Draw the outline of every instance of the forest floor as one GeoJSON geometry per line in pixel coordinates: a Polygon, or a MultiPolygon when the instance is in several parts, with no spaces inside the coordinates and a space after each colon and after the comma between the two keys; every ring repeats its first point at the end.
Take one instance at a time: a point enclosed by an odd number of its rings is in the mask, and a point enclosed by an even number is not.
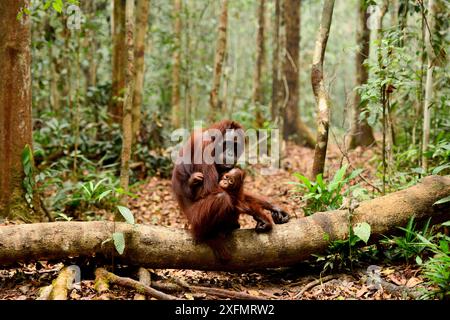
{"type": "MultiPolygon", "coordinates": [[[[311,268],[306,264],[293,268],[284,268],[248,273],[212,272],[164,269],[152,270],[152,277],[159,279],[181,279],[192,285],[210,286],[243,292],[262,298],[275,299],[295,299],[304,286],[319,278],[321,270],[317,268],[311,268]]],[[[246,183],[246,189],[257,194],[265,195],[285,208],[293,218],[303,216],[302,203],[293,185],[288,182],[296,181],[292,174],[296,171],[305,175],[312,166],[313,150],[291,145],[287,149],[287,155],[283,162],[283,168],[274,175],[265,176],[260,174],[258,168],[250,168],[246,183]]],[[[130,201],[129,205],[138,223],[159,225],[182,228],[187,227],[187,222],[180,212],[171,191],[170,180],[153,177],[136,187],[137,198],[130,201]]],[[[319,283],[302,293],[301,299],[409,299],[405,294],[373,288],[367,285],[366,267],[333,275],[323,283],[319,283]]],[[[55,278],[64,263],[37,262],[39,263],[21,264],[14,268],[0,270],[0,299],[35,299],[38,294],[38,288],[49,284],[55,278]]],[[[398,286],[417,289],[423,285],[424,280],[419,274],[419,268],[415,265],[402,264],[390,265],[380,261],[382,279],[398,286]]],[[[133,299],[135,293],[131,290],[115,287],[107,294],[98,295],[94,289],[94,282],[92,278],[83,280],[70,292],[69,299],[133,299]]],[[[374,180],[375,169],[378,164],[372,149],[357,149],[348,154],[351,164],[357,168],[365,168],[363,174],[368,181],[374,180]]],[[[326,174],[333,175],[341,165],[343,156],[336,145],[331,145],[328,149],[326,174]]],[[[178,297],[186,299],[215,299],[204,294],[179,293],[178,297]]],[[[241,217],[241,228],[254,228],[254,223],[252,217],[241,217]]],[[[363,181],[358,181],[369,190],[373,189],[363,181]]]]}

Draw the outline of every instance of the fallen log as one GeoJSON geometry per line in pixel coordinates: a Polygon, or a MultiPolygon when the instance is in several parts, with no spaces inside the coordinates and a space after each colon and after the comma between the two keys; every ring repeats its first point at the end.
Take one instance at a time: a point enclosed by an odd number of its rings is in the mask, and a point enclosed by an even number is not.
{"type": "MultiPolygon", "coordinates": [[[[132,225],[125,223],[115,223],[115,232],[124,232],[126,241],[125,252],[120,256],[116,253],[115,262],[153,268],[175,268],[184,269],[245,271],[271,267],[290,266],[310,258],[311,254],[323,253],[329,245],[326,234],[330,240],[345,239],[348,234],[348,210],[336,210],[327,212],[320,212],[308,217],[293,220],[286,224],[276,226],[272,232],[265,234],[258,234],[252,230],[237,230],[226,240],[226,244],[232,249],[233,257],[227,264],[221,264],[207,245],[195,244],[192,238],[186,230],[158,226],[132,225]]],[[[111,237],[114,229],[113,222],[103,222],[63,222],[27,224],[0,227],[0,266],[20,261],[60,259],[77,256],[99,256],[108,257],[112,251],[110,242],[103,244],[105,240],[111,237]]],[[[413,215],[418,220],[432,217],[442,221],[450,219],[450,210],[448,204],[433,206],[435,202],[450,195],[450,177],[430,176],[415,186],[382,197],[360,203],[353,213],[352,223],[365,222],[371,225],[371,239],[398,231],[397,227],[404,226],[413,215]]]]}

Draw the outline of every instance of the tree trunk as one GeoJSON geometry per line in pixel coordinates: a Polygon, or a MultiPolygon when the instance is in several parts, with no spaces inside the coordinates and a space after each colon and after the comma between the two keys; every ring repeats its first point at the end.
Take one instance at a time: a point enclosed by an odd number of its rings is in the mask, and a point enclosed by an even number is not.
{"type": "Polygon", "coordinates": [[[129,181],[129,168],[132,146],[132,112],[134,85],[134,25],[135,21],[134,14],[134,7],[135,5],[134,0],[126,0],[126,37],[127,59],[125,85],[126,83],[123,108],[122,129],[122,145],[121,160],[120,183],[121,188],[126,192],[128,191],[129,181]]]}
{"type": "Polygon", "coordinates": [[[23,15],[22,20],[18,21],[17,16],[21,8],[29,6],[29,0],[2,0],[0,4],[0,126],[0,217],[6,217],[28,221],[36,220],[41,217],[33,217],[30,206],[25,199],[26,192],[23,183],[25,176],[22,161],[22,153],[26,145],[32,146],[32,120],[31,107],[32,103],[31,86],[31,42],[30,19],[28,15],[23,15]]]}
{"type": "MultiPolygon", "coordinates": [[[[358,50],[356,54],[356,86],[358,87],[367,83],[368,77],[368,70],[364,65],[364,61],[369,58],[370,50],[370,31],[367,24],[370,16],[367,10],[366,0],[359,0],[358,9],[358,23],[356,39],[358,50]]],[[[361,103],[361,95],[357,92],[355,92],[353,107],[353,115],[351,127],[351,131],[349,144],[349,148],[353,149],[359,146],[371,146],[375,141],[372,129],[367,122],[366,118],[360,120],[361,112],[364,107],[361,103]]]]}
{"type": "Polygon", "coordinates": [[[174,128],[179,128],[181,124],[180,89],[180,85],[181,81],[180,79],[181,57],[181,44],[182,28],[181,21],[182,5],[181,0],[174,0],[173,15],[174,13],[174,50],[173,55],[172,78],[172,98],[171,96],[172,104],[172,124],[174,128]]]}
{"type": "Polygon", "coordinates": [[[60,79],[59,75],[56,70],[57,59],[54,55],[53,47],[54,43],[50,45],[48,45],[48,49],[50,69],[50,104],[53,111],[55,115],[59,115],[61,107],[60,100],[60,93],[58,87],[58,83],[60,79]]]}
{"type": "Polygon", "coordinates": [[[135,77],[135,84],[133,96],[132,119],[132,126],[133,142],[137,139],[139,135],[141,119],[142,97],[142,93],[144,89],[145,63],[146,41],[146,36],[148,28],[148,21],[150,0],[138,0],[137,3],[135,45],[135,62],[136,66],[135,77]]]}
{"type": "MultiPolygon", "coordinates": [[[[86,93],[89,87],[95,87],[97,84],[97,78],[98,58],[97,56],[98,44],[95,31],[92,27],[86,29],[86,33],[83,42],[83,46],[87,52],[86,57],[88,61],[88,65],[83,68],[83,70],[85,77],[86,93]]],[[[87,19],[94,19],[97,11],[97,4],[92,1],[82,2],[82,8],[83,12],[87,17],[87,19]]]]}
{"type": "Polygon", "coordinates": [[[328,140],[329,123],[330,113],[330,99],[325,84],[323,67],[327,43],[331,25],[335,0],[325,0],[323,8],[320,26],[316,41],[311,74],[311,82],[317,105],[317,142],[315,148],[312,176],[314,178],[319,174],[323,174],[324,170],[328,140]]]}
{"type": "Polygon", "coordinates": [[[265,0],[259,0],[258,11],[257,10],[258,20],[258,28],[256,44],[256,62],[253,83],[252,101],[255,106],[255,121],[258,128],[262,127],[264,121],[261,108],[262,106],[262,95],[261,80],[264,63],[265,55],[265,37],[264,33],[265,15],[265,0]]]}
{"type": "Polygon", "coordinates": [[[222,69],[226,51],[227,41],[227,32],[228,10],[228,0],[222,0],[222,5],[221,12],[219,20],[218,35],[216,47],[214,66],[213,81],[212,88],[210,94],[210,104],[211,108],[209,117],[211,121],[213,121],[217,112],[220,112],[221,108],[219,97],[220,84],[222,73],[222,69]]]}
{"type": "Polygon", "coordinates": [[[279,108],[280,80],[280,10],[280,0],[275,0],[275,18],[273,34],[273,45],[272,72],[272,88],[271,111],[271,115],[272,121],[279,123],[279,108]]]}
{"type": "Polygon", "coordinates": [[[300,0],[284,0],[284,6],[283,11],[285,23],[285,54],[283,58],[283,78],[284,88],[283,123],[283,135],[284,139],[291,139],[299,144],[304,144],[310,147],[314,147],[315,140],[311,132],[301,120],[299,113],[299,54],[300,32],[300,0]]]}
{"type": "Polygon", "coordinates": [[[427,72],[425,90],[425,94],[423,108],[423,129],[422,152],[422,167],[426,173],[428,169],[428,158],[425,153],[428,151],[430,136],[430,124],[431,120],[430,115],[430,109],[433,102],[433,73],[435,65],[434,64],[435,57],[433,49],[432,38],[433,35],[429,33],[434,32],[435,19],[436,11],[436,5],[434,0],[428,0],[428,15],[427,20],[429,28],[425,29],[425,41],[427,49],[427,72]]]}
{"type": "Polygon", "coordinates": [[[398,46],[403,47],[404,43],[404,39],[406,36],[408,20],[409,6],[409,0],[400,0],[399,8],[398,11],[399,29],[401,30],[402,34],[402,38],[401,38],[398,46]]]}
{"type": "Polygon", "coordinates": [[[127,58],[125,34],[125,14],[126,0],[113,0],[112,38],[113,42],[112,55],[112,85],[111,100],[109,104],[109,113],[113,121],[119,123],[121,122],[123,113],[124,103],[125,77],[127,58]]]}
{"type": "MultiPolygon", "coordinates": [[[[348,238],[349,224],[348,210],[335,210],[335,211],[316,213],[308,217],[293,220],[286,224],[278,225],[268,234],[259,234],[252,230],[236,230],[224,242],[233,252],[233,258],[225,265],[216,260],[212,250],[205,244],[196,245],[189,233],[185,230],[158,226],[131,225],[126,223],[115,223],[115,231],[125,233],[125,253],[120,256],[115,255],[115,261],[122,263],[154,268],[249,271],[253,269],[273,267],[290,266],[311,258],[311,254],[320,254],[326,251],[331,241],[348,238]]],[[[0,228],[0,266],[21,261],[62,259],[71,256],[109,256],[112,250],[111,243],[101,244],[110,237],[114,229],[112,222],[63,222],[6,226],[0,228]]],[[[450,195],[450,177],[432,176],[426,178],[416,186],[375,199],[363,202],[353,213],[352,223],[367,222],[371,227],[371,241],[399,231],[398,227],[405,226],[412,216],[421,221],[433,216],[439,222],[450,218],[449,203],[439,209],[432,205],[438,200],[450,195]]]]}

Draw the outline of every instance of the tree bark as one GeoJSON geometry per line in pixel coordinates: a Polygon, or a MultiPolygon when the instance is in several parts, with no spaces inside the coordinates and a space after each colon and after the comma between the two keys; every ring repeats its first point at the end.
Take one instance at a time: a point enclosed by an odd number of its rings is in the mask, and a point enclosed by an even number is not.
{"type": "Polygon", "coordinates": [[[133,95],[132,118],[132,129],[133,141],[136,141],[139,135],[141,120],[141,112],[143,97],[142,93],[144,89],[145,66],[146,36],[148,29],[148,23],[150,0],[137,0],[136,23],[135,46],[135,83],[133,95]]]}
{"type": "Polygon", "coordinates": [[[131,157],[132,143],[132,112],[134,85],[134,25],[135,21],[134,16],[134,0],[126,0],[126,37],[127,57],[126,76],[125,83],[126,85],[123,109],[122,128],[122,143],[121,160],[120,183],[121,188],[126,192],[128,191],[129,181],[129,166],[131,157]]]}
{"type": "MultiPolygon", "coordinates": [[[[370,50],[370,31],[367,24],[370,15],[367,11],[366,0],[359,0],[358,9],[358,24],[356,36],[356,40],[358,48],[356,55],[356,86],[358,87],[367,83],[368,77],[368,70],[364,65],[364,61],[369,58],[370,50]]],[[[351,131],[349,144],[349,148],[352,149],[358,146],[371,146],[375,141],[372,129],[367,122],[366,118],[360,119],[361,112],[364,106],[361,103],[361,95],[357,92],[355,92],[353,107],[353,115],[351,127],[351,131]]]]}
{"type": "Polygon", "coordinates": [[[311,82],[317,105],[317,141],[315,149],[312,173],[313,178],[319,174],[323,174],[324,170],[328,142],[328,138],[330,111],[330,98],[325,85],[324,74],[323,67],[326,49],[328,39],[331,25],[335,0],[325,0],[323,8],[320,26],[316,41],[311,74],[311,82]]]}
{"type": "MultiPolygon", "coordinates": [[[[97,84],[97,82],[98,56],[97,58],[98,42],[96,36],[95,31],[93,27],[86,29],[86,33],[83,42],[83,46],[87,52],[86,54],[86,58],[88,61],[88,65],[83,68],[83,70],[85,77],[85,89],[86,93],[89,87],[95,87],[97,84]]],[[[87,17],[87,19],[94,19],[97,11],[97,4],[93,1],[82,2],[82,8],[83,12],[87,17]]]]}
{"type": "Polygon", "coordinates": [[[403,47],[404,43],[404,39],[406,36],[407,27],[408,23],[409,3],[409,0],[400,0],[400,2],[398,10],[398,14],[399,28],[402,33],[403,38],[400,39],[399,46],[403,47]]]}
{"type": "Polygon", "coordinates": [[[280,0],[275,0],[275,17],[273,35],[273,46],[272,71],[272,88],[271,111],[271,115],[272,121],[279,123],[279,107],[280,81],[280,21],[281,9],[280,0]]]}
{"type": "Polygon", "coordinates": [[[434,18],[436,14],[436,5],[434,0],[429,0],[428,5],[428,15],[427,20],[429,28],[425,29],[425,42],[427,50],[427,72],[425,88],[425,95],[423,103],[423,128],[422,151],[422,168],[426,173],[428,169],[428,158],[425,153],[428,151],[430,136],[430,124],[431,120],[430,115],[430,109],[433,102],[433,73],[435,65],[434,64],[435,57],[432,44],[432,34],[429,33],[434,32],[434,18]]]}
{"type": "Polygon", "coordinates": [[[300,32],[300,0],[284,0],[284,6],[283,11],[285,23],[285,51],[283,59],[283,79],[285,90],[284,89],[283,122],[283,136],[286,140],[290,139],[299,144],[303,144],[310,147],[314,147],[315,140],[311,132],[301,120],[299,113],[299,54],[300,32]]]}
{"type": "MultiPolygon", "coordinates": [[[[348,210],[337,210],[333,211],[316,213],[305,218],[293,220],[286,224],[275,226],[271,233],[259,234],[252,230],[236,230],[224,242],[233,252],[233,258],[225,265],[216,260],[213,251],[205,244],[197,244],[186,230],[157,226],[132,225],[125,223],[116,223],[114,228],[113,222],[63,222],[5,226],[0,228],[0,266],[23,261],[60,259],[70,256],[100,256],[107,257],[111,252],[111,242],[101,244],[110,237],[113,231],[125,233],[125,251],[123,255],[114,257],[117,262],[155,268],[186,268],[204,270],[250,270],[260,268],[290,266],[311,258],[311,254],[319,254],[325,252],[329,245],[329,241],[348,238],[349,226],[348,210]]],[[[450,195],[450,176],[429,176],[415,186],[378,198],[360,203],[352,214],[352,223],[367,222],[371,227],[371,241],[399,231],[398,227],[406,225],[413,215],[418,222],[432,216],[436,222],[448,220],[450,216],[449,204],[433,206],[435,202],[450,195]]]]}
{"type": "Polygon", "coordinates": [[[221,12],[219,20],[218,35],[216,47],[214,66],[213,80],[212,87],[210,94],[210,104],[211,108],[210,113],[210,120],[213,121],[217,112],[220,112],[221,108],[219,97],[220,84],[222,73],[222,69],[226,51],[227,41],[227,34],[228,12],[228,0],[222,0],[222,5],[221,12]]]}
{"type": "Polygon", "coordinates": [[[31,78],[31,44],[30,17],[24,14],[21,20],[16,19],[22,7],[28,7],[30,3],[26,0],[5,0],[0,2],[0,128],[0,217],[7,217],[29,221],[35,220],[41,217],[33,216],[32,211],[25,199],[26,192],[23,186],[23,181],[25,177],[22,161],[22,153],[26,145],[32,147],[31,78]]]}
{"type": "Polygon", "coordinates": [[[258,23],[258,29],[256,43],[256,62],[254,75],[253,80],[253,85],[252,100],[255,107],[255,120],[257,127],[262,127],[264,121],[261,108],[262,106],[262,95],[261,80],[265,57],[265,32],[264,28],[265,20],[265,0],[259,0],[258,11],[257,9],[258,23]]]}
{"type": "Polygon", "coordinates": [[[181,21],[182,5],[181,0],[174,0],[173,15],[174,13],[174,50],[173,55],[172,78],[172,95],[171,99],[172,103],[172,124],[174,128],[179,128],[181,124],[180,89],[181,80],[180,79],[181,57],[181,46],[182,26],[181,21]]]}
{"type": "Polygon", "coordinates": [[[113,43],[112,54],[112,85],[111,100],[109,104],[109,113],[112,118],[112,121],[119,123],[121,122],[123,113],[125,84],[127,57],[127,53],[125,35],[126,31],[125,20],[125,14],[126,0],[113,0],[112,39],[113,43]]]}

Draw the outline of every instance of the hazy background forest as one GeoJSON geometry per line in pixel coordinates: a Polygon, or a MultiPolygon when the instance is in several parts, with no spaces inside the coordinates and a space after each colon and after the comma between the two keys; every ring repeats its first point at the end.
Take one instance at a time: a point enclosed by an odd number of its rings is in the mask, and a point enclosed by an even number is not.
{"type": "MultiPolygon", "coordinates": [[[[35,148],[51,155],[57,145],[73,145],[77,135],[73,132],[81,127],[80,140],[83,155],[91,147],[99,152],[97,145],[113,158],[120,154],[120,133],[113,134],[115,141],[103,141],[90,139],[117,127],[111,127],[107,117],[107,106],[110,100],[112,80],[111,29],[111,1],[98,1],[94,3],[81,3],[82,23],[79,30],[71,30],[66,27],[67,19],[52,11],[36,10],[33,14],[32,40],[33,70],[33,113],[36,120],[35,148]],[[49,139],[45,132],[54,133],[53,139],[49,139]]],[[[174,53],[180,54],[179,84],[179,124],[188,128],[197,120],[206,120],[209,108],[209,95],[211,91],[218,18],[221,8],[220,1],[184,1],[179,14],[171,3],[154,1],[150,5],[147,32],[145,36],[145,77],[142,93],[142,133],[145,137],[135,151],[141,158],[149,157],[147,150],[170,147],[169,134],[174,125],[172,106],[174,53]],[[178,16],[182,22],[181,41],[179,45],[174,30],[174,21],[178,16]]],[[[423,17],[419,4],[413,1],[409,2],[406,16],[407,32],[397,28],[406,1],[392,1],[383,21],[384,33],[383,48],[393,53],[386,61],[388,70],[387,81],[397,88],[390,97],[397,155],[409,151],[404,160],[420,165],[420,154],[410,150],[411,145],[417,146],[416,151],[420,150],[422,123],[420,113],[426,74],[426,56],[421,29],[423,17]]],[[[229,1],[228,16],[227,45],[219,94],[223,108],[220,117],[231,117],[249,127],[255,127],[255,104],[252,98],[257,47],[256,37],[258,26],[258,1],[229,1]]],[[[355,82],[356,24],[358,17],[358,1],[336,1],[324,65],[326,84],[330,93],[332,129],[340,141],[350,128],[355,82]]],[[[316,106],[310,78],[310,73],[316,34],[320,23],[321,1],[302,1],[300,25],[299,104],[300,116],[312,131],[316,131],[316,106]]],[[[272,69],[275,1],[266,1],[264,22],[265,56],[260,80],[262,88],[261,109],[264,115],[265,126],[271,126],[272,69]]],[[[448,73],[445,65],[435,67],[434,84],[434,106],[431,110],[432,145],[437,148],[442,134],[448,131],[448,73]]],[[[379,104],[373,87],[365,90],[369,104],[366,113],[376,133],[381,131],[379,104]]],[[[377,29],[371,32],[371,48],[369,61],[372,84],[381,80],[376,78],[377,51],[377,29]]],[[[446,34],[445,8],[441,10],[441,31],[435,33],[439,48],[445,48],[446,34]]],[[[165,170],[156,165],[147,165],[149,170],[165,170]]],[[[151,158],[146,161],[163,161],[151,158]]]]}
{"type": "MultiPolygon", "coordinates": [[[[0,42],[0,114],[0,226],[16,225],[16,221],[79,221],[116,220],[182,228],[187,225],[172,194],[170,179],[174,165],[171,156],[177,143],[170,136],[177,128],[191,129],[200,119],[206,127],[219,120],[232,119],[247,128],[280,129],[282,139],[280,169],[272,176],[261,175],[258,166],[245,165],[247,189],[269,197],[286,208],[293,220],[329,210],[349,211],[349,220],[335,227],[340,235],[309,262],[313,274],[345,270],[332,289],[307,292],[309,281],[298,280],[295,272],[250,276],[244,280],[229,274],[155,270],[157,279],[175,275],[189,279],[217,277],[225,288],[238,283],[243,292],[259,281],[269,288],[268,294],[250,290],[248,294],[290,299],[333,299],[337,297],[369,299],[450,298],[450,264],[448,207],[450,203],[450,83],[448,63],[450,3],[445,0],[166,0],[24,1],[6,0],[0,4],[0,27],[6,30],[0,42]],[[397,287],[393,289],[381,281],[386,292],[351,282],[352,290],[342,289],[355,267],[370,265],[380,265],[384,279],[397,287]],[[363,217],[373,222],[346,228],[359,203],[368,203],[363,217]],[[434,225],[428,220],[433,210],[444,213],[434,225]],[[371,234],[383,239],[378,243],[368,242],[371,234]],[[9,55],[9,45],[24,56],[9,55]],[[428,222],[418,225],[415,215],[428,222]],[[287,289],[283,278],[294,286],[287,289]]],[[[176,252],[190,252],[196,259],[193,269],[222,269],[185,243],[168,254],[157,245],[148,258],[168,255],[162,267],[190,267],[189,262],[179,262],[176,252]]],[[[136,243],[124,243],[127,230],[110,237],[120,255],[136,243]]],[[[240,228],[254,228],[255,220],[241,216],[240,228]]],[[[12,261],[6,249],[0,252],[0,263],[12,261]]],[[[291,229],[292,243],[306,241],[291,229]]],[[[34,289],[23,295],[34,299],[40,294],[34,289]]],[[[135,293],[119,293],[116,298],[131,298],[135,293]]],[[[0,232],[0,240],[9,238],[7,231],[0,232]]],[[[166,235],[158,239],[163,243],[172,239],[166,235]]],[[[244,269],[232,263],[228,270],[244,269]]],[[[222,297],[242,298],[228,292],[222,297]]],[[[11,284],[11,297],[19,291],[11,284]]]]}

